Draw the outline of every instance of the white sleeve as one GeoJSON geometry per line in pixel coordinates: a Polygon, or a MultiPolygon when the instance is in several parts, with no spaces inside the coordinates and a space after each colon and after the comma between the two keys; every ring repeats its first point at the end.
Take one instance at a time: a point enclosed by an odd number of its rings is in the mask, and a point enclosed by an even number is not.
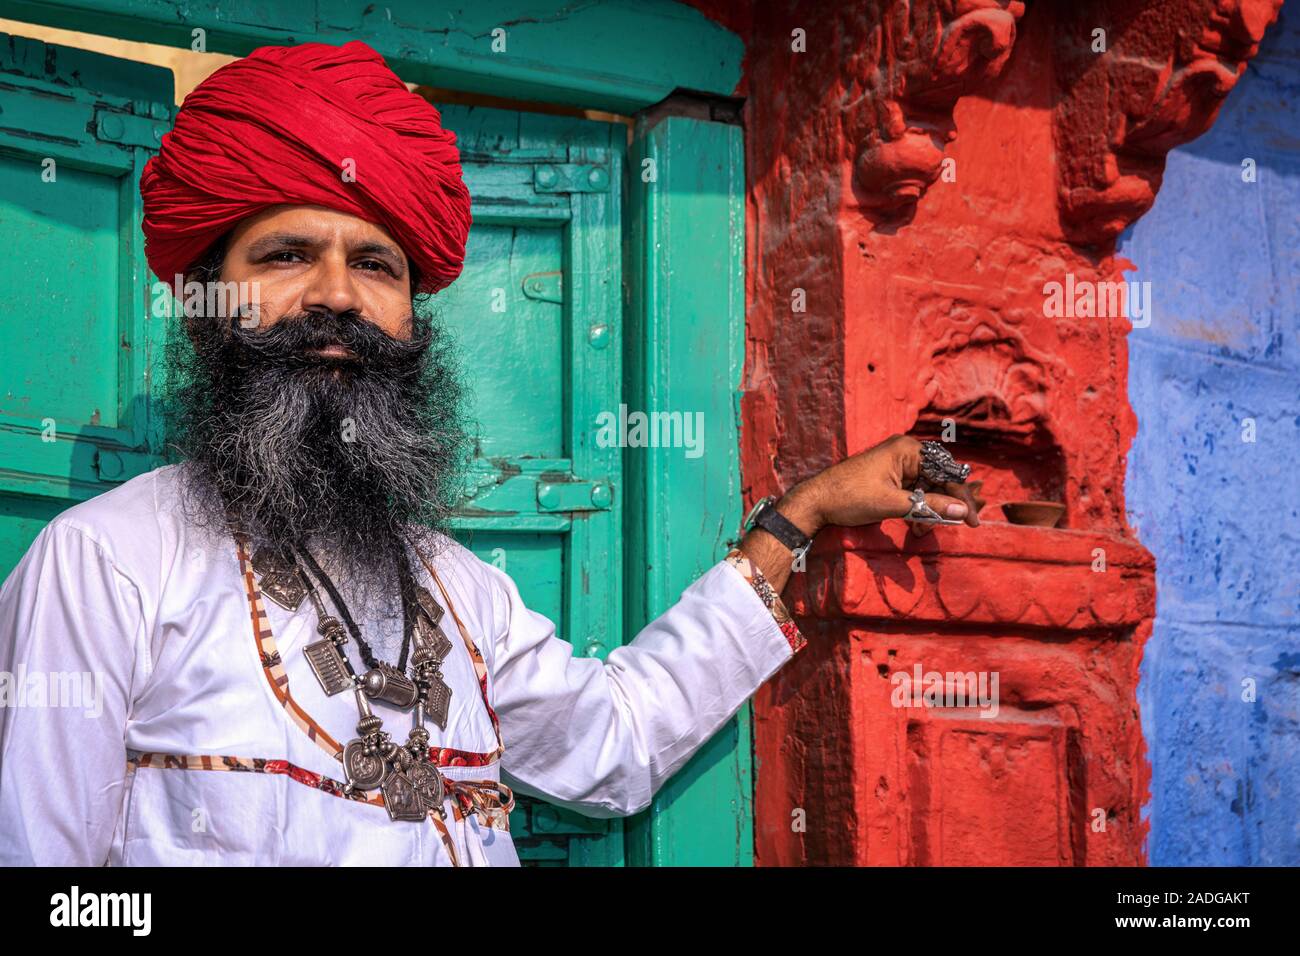
{"type": "Polygon", "coordinates": [[[139,590],[83,531],[57,519],[45,528],[0,589],[0,865],[104,865],[120,810],[126,768],[125,729],[138,671],[148,667],[139,590]]]}
{"type": "Polygon", "coordinates": [[[595,818],[635,814],[649,805],[654,794],[804,643],[788,616],[769,607],[741,569],[724,559],[686,588],[679,601],[646,626],[631,643],[612,650],[605,659],[574,656],[571,644],[556,637],[554,623],[525,606],[513,581],[497,568],[491,568],[504,590],[495,639],[495,707],[505,748],[501,766],[508,782],[524,792],[595,818]]]}

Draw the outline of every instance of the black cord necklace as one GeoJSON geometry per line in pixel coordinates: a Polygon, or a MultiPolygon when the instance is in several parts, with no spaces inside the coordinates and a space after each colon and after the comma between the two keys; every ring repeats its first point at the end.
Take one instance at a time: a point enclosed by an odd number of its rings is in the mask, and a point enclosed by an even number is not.
{"type": "MultiPolygon", "coordinates": [[[[363,636],[340,592],[332,580],[306,548],[301,546],[298,553],[306,566],[325,589],[357,646],[367,667],[373,669],[378,668],[380,663],[363,636]]],[[[415,626],[415,586],[408,558],[403,547],[399,550],[398,565],[398,580],[403,613],[403,639],[399,657],[395,667],[400,671],[405,671],[415,626]]]]}

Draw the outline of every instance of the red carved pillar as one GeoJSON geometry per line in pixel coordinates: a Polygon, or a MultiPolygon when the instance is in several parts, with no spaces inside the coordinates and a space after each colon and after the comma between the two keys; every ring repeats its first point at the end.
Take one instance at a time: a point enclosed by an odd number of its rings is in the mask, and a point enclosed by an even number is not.
{"type": "Polygon", "coordinates": [[[898,432],[945,438],[985,483],[982,528],[944,528],[917,540],[897,521],[873,530],[827,529],[785,595],[813,643],[756,698],[756,842],[759,863],[1116,865],[1142,862],[1148,773],[1135,699],[1139,662],[1154,612],[1154,566],[1124,520],[1124,458],[1137,425],[1126,398],[1128,319],[1114,307],[1128,264],[1114,258],[1114,237],[1152,203],[1168,149],[1205,131],[1280,5],[1274,0],[1115,1],[1086,4],[1022,3],[1011,0],[880,0],[831,8],[818,2],[755,5],[747,70],[749,317],[742,463],[750,498],[778,492],[830,462],[898,432]],[[983,676],[997,707],[899,706],[900,678],[919,672],[942,694],[967,675],[983,676]],[[1065,513],[1057,528],[1009,524],[1000,505],[1033,500],[1061,502],[1065,513]],[[1054,283],[1068,300],[1047,304],[1054,283]]]}

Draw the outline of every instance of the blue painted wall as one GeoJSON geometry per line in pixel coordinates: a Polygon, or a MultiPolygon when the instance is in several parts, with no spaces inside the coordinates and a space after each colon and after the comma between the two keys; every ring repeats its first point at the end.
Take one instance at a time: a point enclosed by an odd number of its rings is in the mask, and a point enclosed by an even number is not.
{"type": "Polygon", "coordinates": [[[1151,281],[1155,309],[1151,326],[1131,333],[1129,396],[1139,419],[1138,436],[1129,459],[1126,486],[1130,520],[1157,560],[1157,622],[1144,656],[1139,693],[1142,721],[1153,769],[1149,853],[1152,865],[1300,865],[1300,326],[1296,278],[1300,271],[1300,7],[1291,0],[1206,135],[1170,154],[1164,183],[1153,209],[1121,238],[1119,252],[1138,267],[1126,277],[1151,281]],[[1255,159],[1257,182],[1242,182],[1242,160],[1255,159]],[[1242,441],[1246,417],[1255,421],[1255,443],[1242,441]],[[1256,701],[1243,702],[1244,681],[1254,681],[1256,701]]]}

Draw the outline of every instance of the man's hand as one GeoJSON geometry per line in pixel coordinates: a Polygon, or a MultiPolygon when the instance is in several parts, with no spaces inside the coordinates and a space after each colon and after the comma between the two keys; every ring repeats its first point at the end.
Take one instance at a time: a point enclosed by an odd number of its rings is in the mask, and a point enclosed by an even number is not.
{"type": "MultiPolygon", "coordinates": [[[[787,496],[821,526],[832,524],[851,526],[871,524],[890,517],[903,517],[911,511],[910,491],[917,485],[920,465],[920,441],[911,437],[896,435],[869,449],[839,462],[797,486],[787,496]]],[[[982,503],[974,498],[979,486],[951,483],[944,486],[944,493],[928,493],[925,501],[944,518],[963,519],[972,527],[979,525],[977,510],[982,503]]],[[[930,526],[912,522],[914,531],[928,530],[930,526]]]]}
{"type": "MultiPolygon", "coordinates": [[[[791,489],[777,505],[778,510],[810,537],[826,525],[856,526],[876,523],[886,518],[907,516],[912,507],[910,492],[917,484],[920,465],[920,442],[912,437],[896,435],[873,447],[841,461],[791,489]]],[[[767,532],[757,527],[746,535],[740,546],[778,592],[782,591],[791,570],[790,552],[767,532]]],[[[984,503],[978,496],[982,481],[963,484],[950,483],[943,486],[943,493],[926,493],[927,504],[945,518],[961,519],[974,528],[979,525],[978,510],[984,503]]],[[[928,534],[933,526],[920,522],[908,522],[916,535],[928,534]]]]}

